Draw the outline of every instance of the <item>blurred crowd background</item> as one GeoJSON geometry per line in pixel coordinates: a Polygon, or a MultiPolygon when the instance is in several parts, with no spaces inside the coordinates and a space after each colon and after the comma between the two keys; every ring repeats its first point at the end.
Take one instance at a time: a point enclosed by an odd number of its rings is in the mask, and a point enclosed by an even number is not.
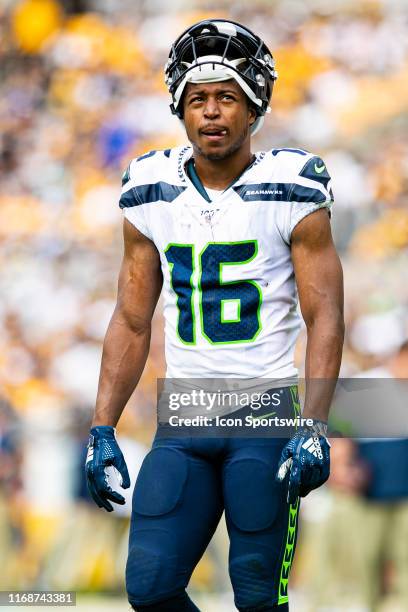
{"type": "MultiPolygon", "coordinates": [[[[115,302],[116,282],[121,256],[121,214],[117,205],[121,175],[131,158],[150,150],[175,146],[186,141],[179,122],[170,113],[168,95],[163,82],[163,67],[172,41],[192,22],[215,16],[241,21],[264,38],[276,59],[279,76],[266,124],[254,141],[255,150],[283,146],[308,148],[323,157],[333,178],[334,203],[333,230],[345,271],[347,331],[342,376],[368,375],[408,377],[407,358],[395,361],[408,337],[408,7],[404,0],[253,0],[249,2],[187,0],[0,0],[0,542],[1,590],[40,587],[123,596],[123,570],[127,550],[128,506],[109,517],[88,500],[83,481],[84,450],[96,392],[102,341],[115,302]]],[[[369,467],[354,444],[343,440],[334,443],[334,468],[332,482],[303,503],[298,554],[292,578],[294,610],[370,610],[391,597],[391,610],[408,610],[407,596],[397,576],[406,558],[370,560],[376,586],[369,595],[353,590],[353,582],[362,582],[350,561],[359,557],[359,549],[338,551],[328,525],[348,532],[353,508],[366,516],[369,467]],[[338,581],[323,593],[324,568],[337,558],[338,581]],[[328,521],[334,506],[338,510],[347,505],[344,515],[328,521]]],[[[120,423],[119,435],[133,478],[147,449],[154,429],[156,379],[164,374],[161,306],[155,314],[151,352],[143,378],[120,423]]],[[[226,568],[226,537],[222,528],[193,576],[192,589],[200,594],[204,610],[232,610],[226,568]]],[[[408,540],[408,523],[405,516],[394,541],[408,540]]],[[[301,367],[306,339],[302,332],[296,359],[301,367]]],[[[398,508],[404,510],[404,490],[397,499],[398,508]]]]}

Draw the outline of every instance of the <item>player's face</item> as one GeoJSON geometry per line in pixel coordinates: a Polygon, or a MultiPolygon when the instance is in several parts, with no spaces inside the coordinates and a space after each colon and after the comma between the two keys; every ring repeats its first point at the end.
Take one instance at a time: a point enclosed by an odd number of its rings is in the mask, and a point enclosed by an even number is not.
{"type": "Polygon", "coordinates": [[[244,142],[249,142],[250,133],[249,128],[256,118],[255,111],[249,107],[246,96],[235,80],[231,79],[227,81],[201,84],[187,83],[184,99],[184,119],[187,135],[195,150],[206,159],[213,160],[222,160],[229,157],[243,146],[244,142]]]}

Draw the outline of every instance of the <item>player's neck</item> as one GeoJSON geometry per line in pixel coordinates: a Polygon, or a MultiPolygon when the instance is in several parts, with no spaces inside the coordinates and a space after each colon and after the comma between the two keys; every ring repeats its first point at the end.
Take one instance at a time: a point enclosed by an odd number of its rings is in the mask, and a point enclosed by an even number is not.
{"type": "Polygon", "coordinates": [[[240,176],[243,172],[253,161],[254,157],[249,148],[243,147],[227,158],[222,160],[210,160],[194,151],[194,159],[195,169],[203,185],[211,189],[222,190],[226,189],[232,182],[240,176]]]}

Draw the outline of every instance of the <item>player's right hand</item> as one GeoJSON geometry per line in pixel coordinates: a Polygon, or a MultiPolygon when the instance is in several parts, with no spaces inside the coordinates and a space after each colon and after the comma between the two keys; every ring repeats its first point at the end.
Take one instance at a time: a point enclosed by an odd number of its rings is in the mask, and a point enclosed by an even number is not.
{"type": "Polygon", "coordinates": [[[126,489],[130,487],[130,478],[123,454],[118,445],[115,436],[115,429],[110,426],[98,426],[91,428],[89,437],[88,450],[85,467],[88,490],[97,505],[104,508],[109,512],[113,511],[113,507],[109,501],[112,501],[121,505],[125,504],[125,498],[110,487],[105,468],[112,465],[120,475],[120,483],[122,488],[126,489]]]}

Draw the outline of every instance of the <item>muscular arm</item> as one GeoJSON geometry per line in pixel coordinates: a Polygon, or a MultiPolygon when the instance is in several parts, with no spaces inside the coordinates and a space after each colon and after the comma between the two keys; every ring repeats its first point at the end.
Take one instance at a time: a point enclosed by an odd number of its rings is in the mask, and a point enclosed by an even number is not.
{"type": "Polygon", "coordinates": [[[162,283],[159,254],[154,244],[141,233],[130,222],[124,220],[124,254],[119,277],[117,303],[104,340],[102,361],[96,405],[92,426],[107,425],[115,427],[126,404],[141,377],[149,352],[152,316],[160,294],[162,283]]]}
{"type": "Polygon", "coordinates": [[[302,314],[307,328],[307,341],[305,371],[306,377],[306,392],[303,416],[326,421],[339,372],[341,360],[344,334],[343,303],[343,278],[341,264],[333,243],[327,210],[319,210],[303,219],[295,228],[292,234],[291,250],[302,314]]]}

